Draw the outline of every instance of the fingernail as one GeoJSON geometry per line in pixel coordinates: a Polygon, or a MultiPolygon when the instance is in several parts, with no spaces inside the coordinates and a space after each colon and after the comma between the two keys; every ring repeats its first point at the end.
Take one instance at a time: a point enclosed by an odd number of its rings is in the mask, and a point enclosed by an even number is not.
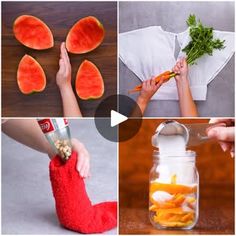
{"type": "Polygon", "coordinates": [[[216,130],[212,128],[212,129],[209,130],[207,134],[209,138],[212,138],[216,136],[217,134],[217,130],[216,130]]]}
{"type": "Polygon", "coordinates": [[[234,157],[234,152],[231,151],[230,154],[233,159],[234,157]]]}
{"type": "Polygon", "coordinates": [[[220,143],[220,145],[223,151],[226,152],[227,150],[227,146],[228,148],[227,144],[223,143],[220,143]]]}

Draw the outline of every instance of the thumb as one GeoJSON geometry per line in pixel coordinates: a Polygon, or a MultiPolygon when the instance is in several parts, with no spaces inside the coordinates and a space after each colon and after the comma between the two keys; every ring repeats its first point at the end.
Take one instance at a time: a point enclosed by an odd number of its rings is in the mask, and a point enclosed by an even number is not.
{"type": "Polygon", "coordinates": [[[183,58],[182,59],[182,66],[185,67],[187,66],[187,61],[185,57],[183,58]]]}
{"type": "Polygon", "coordinates": [[[208,137],[210,138],[214,138],[220,141],[234,142],[234,136],[235,132],[234,127],[216,127],[209,129],[207,132],[208,137]]]}

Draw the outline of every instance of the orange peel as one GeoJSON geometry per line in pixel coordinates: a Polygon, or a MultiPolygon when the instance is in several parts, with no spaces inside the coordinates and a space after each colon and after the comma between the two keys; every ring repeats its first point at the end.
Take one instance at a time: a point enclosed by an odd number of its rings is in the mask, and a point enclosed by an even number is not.
{"type": "Polygon", "coordinates": [[[150,190],[151,196],[154,192],[159,191],[163,191],[167,192],[171,194],[179,194],[177,193],[185,194],[189,194],[196,193],[197,191],[197,186],[189,186],[177,184],[170,184],[155,182],[154,182],[150,184],[150,190]]]}

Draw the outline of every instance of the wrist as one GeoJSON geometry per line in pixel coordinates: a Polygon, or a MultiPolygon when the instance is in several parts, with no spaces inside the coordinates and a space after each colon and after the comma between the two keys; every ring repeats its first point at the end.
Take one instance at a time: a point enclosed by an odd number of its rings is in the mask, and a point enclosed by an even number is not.
{"type": "Polygon", "coordinates": [[[69,82],[68,84],[64,84],[61,86],[59,86],[60,93],[63,94],[67,94],[67,93],[72,91],[73,93],[73,89],[71,84],[69,82]]]}
{"type": "Polygon", "coordinates": [[[146,97],[139,96],[137,99],[137,103],[140,105],[147,105],[147,103],[148,103],[150,99],[148,98],[144,98],[146,97]]]}
{"type": "Polygon", "coordinates": [[[182,77],[177,80],[176,79],[176,83],[177,87],[189,87],[189,81],[187,76],[184,76],[182,77]]]}

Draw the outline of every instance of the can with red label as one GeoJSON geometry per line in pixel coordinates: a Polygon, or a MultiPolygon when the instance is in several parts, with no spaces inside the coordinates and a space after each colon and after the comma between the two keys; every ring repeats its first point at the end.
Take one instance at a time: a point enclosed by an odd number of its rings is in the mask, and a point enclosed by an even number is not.
{"type": "Polygon", "coordinates": [[[40,127],[56,154],[60,155],[63,161],[64,161],[68,160],[71,155],[72,151],[71,139],[70,130],[68,124],[68,120],[63,118],[42,118],[37,120],[40,127]]]}

